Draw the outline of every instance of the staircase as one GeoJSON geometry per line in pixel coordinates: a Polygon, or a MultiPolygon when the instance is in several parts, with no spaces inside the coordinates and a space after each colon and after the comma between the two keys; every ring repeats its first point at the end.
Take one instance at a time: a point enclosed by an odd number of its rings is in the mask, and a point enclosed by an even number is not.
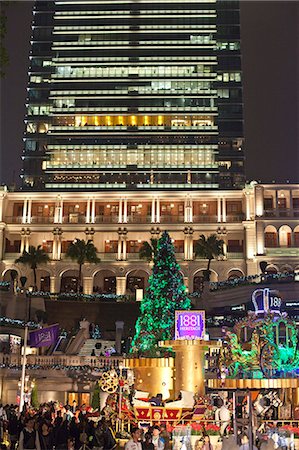
{"type": "Polygon", "coordinates": [[[79,352],[79,356],[91,356],[92,351],[94,350],[96,356],[101,356],[105,355],[106,348],[107,349],[113,347],[114,349],[115,345],[115,341],[110,341],[99,339],[87,339],[81,348],[79,352]]]}

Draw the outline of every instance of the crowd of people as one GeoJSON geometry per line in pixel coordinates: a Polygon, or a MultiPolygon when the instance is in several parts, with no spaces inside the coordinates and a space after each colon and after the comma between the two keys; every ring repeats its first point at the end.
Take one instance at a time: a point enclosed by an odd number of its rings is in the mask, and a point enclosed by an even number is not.
{"type": "Polygon", "coordinates": [[[108,422],[103,418],[96,421],[89,420],[86,405],[82,405],[79,409],[75,404],[62,406],[52,402],[43,404],[36,410],[26,407],[20,415],[18,413],[18,405],[12,405],[0,406],[0,417],[1,449],[20,450],[86,450],[90,449],[99,450],[112,450],[116,445],[114,433],[108,422]]]}

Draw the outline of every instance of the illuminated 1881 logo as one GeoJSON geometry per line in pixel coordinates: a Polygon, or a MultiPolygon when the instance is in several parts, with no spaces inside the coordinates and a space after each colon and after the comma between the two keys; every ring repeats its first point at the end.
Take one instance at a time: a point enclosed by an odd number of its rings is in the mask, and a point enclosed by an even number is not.
{"type": "Polygon", "coordinates": [[[261,314],[265,312],[270,311],[275,313],[280,314],[280,310],[282,305],[282,300],[280,294],[277,290],[270,290],[268,287],[263,289],[258,289],[253,292],[252,296],[252,300],[255,310],[256,314],[261,314]]]}
{"type": "Polygon", "coordinates": [[[175,316],[175,339],[184,339],[191,340],[200,339],[204,339],[205,333],[205,311],[176,311],[175,316]]]}

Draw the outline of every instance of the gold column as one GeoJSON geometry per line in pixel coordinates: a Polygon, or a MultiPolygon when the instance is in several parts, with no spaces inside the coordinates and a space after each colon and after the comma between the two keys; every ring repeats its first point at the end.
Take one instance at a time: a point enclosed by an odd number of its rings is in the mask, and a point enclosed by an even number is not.
{"type": "Polygon", "coordinates": [[[215,347],[215,342],[199,340],[173,340],[171,341],[164,341],[159,343],[160,346],[167,347],[171,347],[175,352],[175,370],[174,374],[175,386],[175,397],[179,394],[180,390],[184,390],[198,393],[204,396],[205,392],[205,353],[208,349],[211,346],[215,347]]]}
{"type": "Polygon", "coordinates": [[[174,359],[170,357],[168,358],[133,358],[124,360],[124,366],[133,369],[135,378],[135,389],[148,392],[152,395],[156,395],[158,393],[162,393],[164,399],[166,399],[173,395],[173,375],[174,359]]]}

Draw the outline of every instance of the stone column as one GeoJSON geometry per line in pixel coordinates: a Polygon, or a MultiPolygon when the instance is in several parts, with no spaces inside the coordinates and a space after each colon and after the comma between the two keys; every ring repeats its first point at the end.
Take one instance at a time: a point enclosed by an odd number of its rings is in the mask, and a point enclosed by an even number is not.
{"type": "Polygon", "coordinates": [[[30,240],[30,235],[31,233],[29,229],[27,227],[27,230],[25,232],[25,248],[26,252],[29,252],[30,240]]]}
{"type": "Polygon", "coordinates": [[[256,222],[256,231],[257,241],[256,245],[257,245],[256,251],[257,255],[261,255],[265,253],[264,234],[264,226],[263,222],[256,222]]]}
{"type": "Polygon", "coordinates": [[[27,217],[27,223],[31,223],[31,217],[32,205],[32,201],[30,198],[28,201],[27,217]]]}
{"type": "Polygon", "coordinates": [[[26,229],[22,228],[21,233],[21,239],[20,252],[22,255],[25,249],[25,230],[26,229]]]}
{"type": "Polygon", "coordinates": [[[125,295],[126,291],[126,278],[125,276],[123,277],[116,277],[116,294],[119,295],[125,295]]]}
{"type": "Polygon", "coordinates": [[[264,214],[264,190],[263,186],[257,185],[255,188],[255,215],[259,217],[263,216],[264,214]]]}
{"type": "Polygon", "coordinates": [[[159,223],[160,223],[160,200],[158,197],[156,200],[156,222],[159,223]]]}
{"type": "Polygon", "coordinates": [[[155,223],[155,209],[156,205],[155,207],[156,203],[155,198],[152,199],[151,215],[151,223],[155,223]]]}
{"type": "Polygon", "coordinates": [[[91,202],[89,197],[87,201],[86,216],[86,222],[87,224],[90,223],[90,206],[91,206],[90,204],[91,202]]]}
{"type": "Polygon", "coordinates": [[[121,342],[123,333],[124,323],[123,321],[116,321],[115,324],[115,349],[117,354],[120,355],[121,353],[121,342]]]}
{"type": "Polygon", "coordinates": [[[123,223],[127,223],[127,199],[124,199],[123,206],[123,223]]]}
{"type": "Polygon", "coordinates": [[[50,293],[58,293],[60,289],[59,288],[58,284],[59,280],[58,277],[54,276],[50,276],[50,293]]]}
{"type": "Polygon", "coordinates": [[[62,225],[63,221],[63,199],[60,200],[59,213],[59,223],[61,223],[62,225]]]}
{"type": "Polygon", "coordinates": [[[27,208],[28,200],[26,199],[24,199],[23,210],[22,219],[22,223],[25,224],[27,220],[27,208]]]}
{"type": "Polygon", "coordinates": [[[120,199],[119,202],[119,217],[118,222],[121,223],[122,223],[122,199],[120,199]]]}
{"type": "Polygon", "coordinates": [[[224,196],[222,199],[222,221],[225,222],[227,221],[226,214],[226,199],[224,196]]]}
{"type": "Polygon", "coordinates": [[[245,192],[246,209],[246,219],[247,221],[251,219],[250,202],[250,196],[249,192],[245,192]]]}
{"type": "Polygon", "coordinates": [[[219,222],[220,224],[221,220],[221,198],[218,197],[217,200],[217,222],[219,222]]]}
{"type": "Polygon", "coordinates": [[[250,222],[252,223],[247,223],[245,226],[245,255],[247,260],[249,259],[253,259],[256,253],[256,241],[255,226],[254,222],[250,222]]]}
{"type": "Polygon", "coordinates": [[[122,237],[120,233],[118,233],[118,243],[117,260],[121,261],[120,260],[122,259],[122,237]]]}
{"type": "Polygon", "coordinates": [[[127,258],[127,232],[125,229],[123,232],[122,243],[123,243],[122,260],[126,260],[127,258]]]}
{"type": "Polygon", "coordinates": [[[55,228],[53,231],[53,252],[52,256],[53,260],[60,260],[61,258],[61,246],[62,232],[61,228],[55,228]]]}
{"type": "Polygon", "coordinates": [[[92,295],[93,291],[93,277],[85,276],[83,276],[83,293],[87,295],[92,295]]]}
{"type": "Polygon", "coordinates": [[[292,189],[290,189],[289,192],[289,203],[290,215],[292,218],[293,214],[293,202],[292,189]]]}
{"type": "Polygon", "coordinates": [[[96,219],[96,205],[94,197],[91,202],[91,223],[95,223],[96,219]]]}

